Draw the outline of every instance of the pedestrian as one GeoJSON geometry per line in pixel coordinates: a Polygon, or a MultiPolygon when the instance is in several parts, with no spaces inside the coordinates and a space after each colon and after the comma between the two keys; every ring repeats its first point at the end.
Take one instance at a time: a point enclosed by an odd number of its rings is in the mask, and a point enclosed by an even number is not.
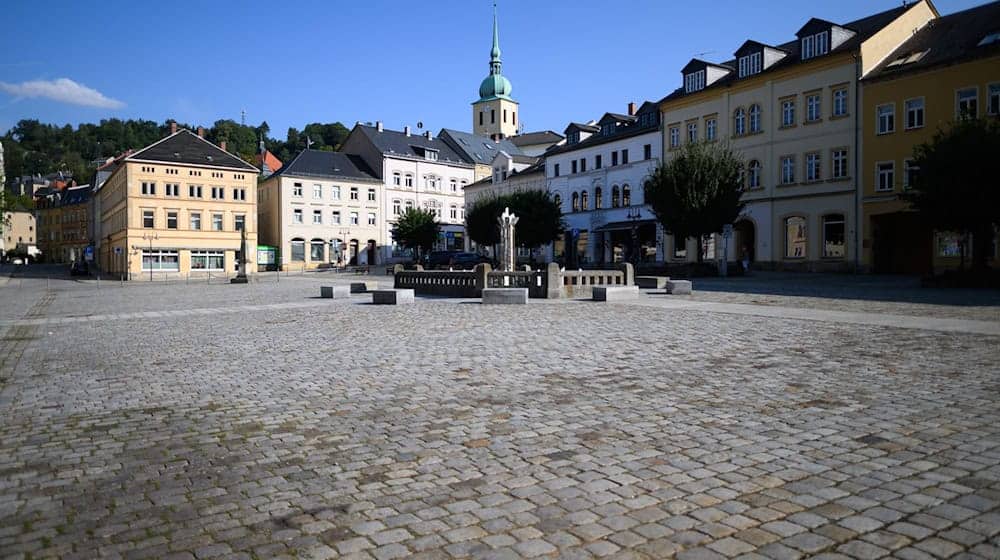
{"type": "Polygon", "coordinates": [[[748,246],[744,245],[743,248],[741,262],[743,273],[745,275],[750,275],[750,251],[748,246]]]}

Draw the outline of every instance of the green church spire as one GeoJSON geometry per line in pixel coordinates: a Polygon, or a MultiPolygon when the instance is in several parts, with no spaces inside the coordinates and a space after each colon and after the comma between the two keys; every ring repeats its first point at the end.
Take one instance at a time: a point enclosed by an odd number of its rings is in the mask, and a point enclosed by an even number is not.
{"type": "Polygon", "coordinates": [[[494,10],[493,17],[493,38],[492,47],[490,53],[490,71],[488,76],[482,82],[480,88],[480,101],[485,101],[498,98],[511,100],[510,95],[512,88],[510,81],[502,75],[501,50],[499,44],[499,36],[496,3],[495,1],[493,5],[494,10]]]}
{"type": "Polygon", "coordinates": [[[490,73],[493,74],[501,74],[501,52],[499,44],[498,22],[497,21],[496,4],[494,1],[493,8],[493,40],[491,52],[490,73]]]}

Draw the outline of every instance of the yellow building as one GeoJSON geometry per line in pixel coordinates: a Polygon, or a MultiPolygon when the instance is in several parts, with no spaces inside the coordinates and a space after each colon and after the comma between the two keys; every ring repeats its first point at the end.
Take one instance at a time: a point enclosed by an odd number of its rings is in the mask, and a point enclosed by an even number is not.
{"type": "MultiPolygon", "coordinates": [[[[963,115],[978,117],[1000,115],[1000,1],[934,19],[896,49],[863,79],[862,200],[863,226],[863,269],[883,273],[924,273],[957,267],[960,260],[957,235],[946,232],[932,232],[921,226],[918,217],[899,196],[906,191],[914,174],[920,172],[912,164],[914,147],[931,140],[935,133],[946,128],[963,115]]],[[[1000,266],[995,242],[992,266],[1000,266]]]]}
{"type": "Polygon", "coordinates": [[[190,131],[182,129],[123,159],[98,191],[102,241],[98,257],[102,270],[112,274],[126,273],[132,279],[148,278],[151,272],[158,278],[175,276],[235,274],[240,259],[241,229],[246,231],[247,273],[256,272],[257,215],[256,206],[258,169],[190,131]]]}

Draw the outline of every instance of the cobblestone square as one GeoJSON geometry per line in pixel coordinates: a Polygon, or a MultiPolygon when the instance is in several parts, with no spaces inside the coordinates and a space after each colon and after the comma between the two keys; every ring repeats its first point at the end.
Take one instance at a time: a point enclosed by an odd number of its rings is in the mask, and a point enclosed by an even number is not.
{"type": "Polygon", "coordinates": [[[645,295],[635,303],[533,302],[526,306],[492,306],[429,298],[405,307],[366,306],[364,294],[345,300],[318,300],[321,279],[286,279],[248,286],[116,285],[70,282],[48,291],[40,278],[0,287],[0,558],[669,558],[999,558],[1000,550],[1000,339],[995,308],[893,304],[889,307],[817,299],[797,308],[774,295],[762,303],[741,295],[683,296],[645,295]],[[889,313],[914,316],[905,328],[892,325],[889,313]]]}

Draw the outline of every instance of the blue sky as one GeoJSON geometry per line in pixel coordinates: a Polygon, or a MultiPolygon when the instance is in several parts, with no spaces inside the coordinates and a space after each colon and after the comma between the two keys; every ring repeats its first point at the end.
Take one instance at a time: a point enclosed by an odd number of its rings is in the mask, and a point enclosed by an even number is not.
{"type": "MultiPolygon", "coordinates": [[[[377,0],[338,0],[303,2],[221,1],[5,0],[4,33],[0,34],[0,133],[25,117],[61,124],[97,121],[109,117],[177,120],[206,126],[221,118],[238,119],[245,108],[247,124],[270,123],[272,136],[283,138],[288,127],[314,122],[383,121],[394,130],[422,121],[428,129],[471,129],[471,104],[488,69],[492,13],[490,0],[435,0],[428,2],[377,0]]],[[[606,111],[624,111],[628,102],[657,99],[680,85],[680,68],[693,56],[723,61],[748,37],[771,44],[787,41],[810,16],[845,22],[900,5],[900,0],[845,0],[816,3],[797,0],[685,2],[662,0],[498,0],[504,73],[513,82],[513,97],[521,103],[521,118],[527,130],[553,129],[560,132],[569,121],[597,118],[606,111]]],[[[982,0],[938,0],[934,3],[942,15],[980,4],[982,0]]]]}

